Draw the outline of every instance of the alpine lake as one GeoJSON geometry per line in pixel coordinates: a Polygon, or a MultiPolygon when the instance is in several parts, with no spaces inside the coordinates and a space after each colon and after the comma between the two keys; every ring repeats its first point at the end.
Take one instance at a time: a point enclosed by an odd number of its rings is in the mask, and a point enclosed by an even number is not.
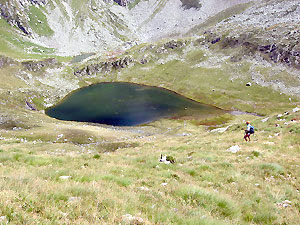
{"type": "Polygon", "coordinates": [[[133,126],[145,124],[164,118],[181,119],[189,118],[198,119],[203,119],[218,116],[226,113],[226,111],[210,105],[200,103],[169,90],[163,88],[124,82],[103,82],[78,89],[72,92],[55,105],[45,110],[45,113],[49,116],[61,120],[96,123],[117,126],[133,126]]]}

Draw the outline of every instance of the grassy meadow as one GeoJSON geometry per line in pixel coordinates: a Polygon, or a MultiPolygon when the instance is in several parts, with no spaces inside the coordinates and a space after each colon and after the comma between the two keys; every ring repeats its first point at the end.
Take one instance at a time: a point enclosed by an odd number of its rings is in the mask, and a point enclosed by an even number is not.
{"type": "Polygon", "coordinates": [[[161,120],[148,125],[133,127],[117,127],[60,121],[48,118],[42,112],[28,112],[28,120],[2,123],[0,133],[0,196],[0,219],[2,224],[179,224],[297,224],[300,219],[299,179],[300,171],[299,164],[300,138],[300,112],[283,115],[279,118],[274,114],[264,123],[261,117],[244,115],[236,116],[221,127],[230,126],[224,133],[210,131],[209,127],[198,125],[195,121],[161,120]],[[243,142],[243,131],[246,119],[251,121],[257,130],[250,142],[243,142]],[[167,164],[158,162],[161,154],[175,157],[175,164],[167,164]],[[226,149],[238,144],[241,150],[234,154],[226,149]],[[133,215],[130,220],[124,219],[127,214],[133,215]]]}

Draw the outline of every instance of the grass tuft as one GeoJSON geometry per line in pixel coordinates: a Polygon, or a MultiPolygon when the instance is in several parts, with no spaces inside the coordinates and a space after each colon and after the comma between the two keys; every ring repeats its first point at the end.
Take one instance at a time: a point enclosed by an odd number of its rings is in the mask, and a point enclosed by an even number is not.
{"type": "Polygon", "coordinates": [[[208,211],[213,214],[224,217],[228,217],[230,218],[234,217],[238,214],[238,210],[234,202],[226,198],[221,196],[199,188],[197,187],[185,187],[176,191],[176,195],[180,196],[185,202],[185,203],[190,205],[194,207],[199,207],[204,209],[208,211]]]}
{"type": "Polygon", "coordinates": [[[262,163],[264,164],[260,164],[259,167],[263,172],[266,175],[283,175],[285,173],[285,169],[283,167],[278,164],[274,163],[262,163]]]}

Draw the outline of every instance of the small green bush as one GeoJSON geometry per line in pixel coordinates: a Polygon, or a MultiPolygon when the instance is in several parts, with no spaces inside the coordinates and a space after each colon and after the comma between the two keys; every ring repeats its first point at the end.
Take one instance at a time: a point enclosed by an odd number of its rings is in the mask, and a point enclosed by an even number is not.
{"type": "Polygon", "coordinates": [[[252,154],[254,157],[258,157],[262,154],[260,152],[256,151],[252,151],[251,155],[252,154]]]}
{"type": "Polygon", "coordinates": [[[205,209],[209,211],[213,214],[219,215],[219,216],[232,218],[236,215],[238,211],[235,205],[232,201],[221,196],[201,189],[197,187],[184,187],[177,191],[176,192],[177,195],[183,199],[186,203],[191,205],[200,207],[205,209]]]}
{"type": "Polygon", "coordinates": [[[262,171],[263,169],[264,174],[269,175],[280,175],[284,174],[285,171],[283,167],[278,164],[274,163],[262,163],[264,164],[260,164],[259,167],[262,171]]]}

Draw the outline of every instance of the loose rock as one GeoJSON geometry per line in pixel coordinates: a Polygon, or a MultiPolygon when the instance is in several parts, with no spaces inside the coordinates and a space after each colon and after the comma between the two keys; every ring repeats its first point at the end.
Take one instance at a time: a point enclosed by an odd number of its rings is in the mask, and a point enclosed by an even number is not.
{"type": "Polygon", "coordinates": [[[267,122],[269,119],[269,117],[265,118],[260,121],[264,123],[267,122]]]}
{"type": "Polygon", "coordinates": [[[142,187],[144,186],[138,188],[141,190],[144,191],[150,191],[150,189],[146,187],[142,187]]]}
{"type": "Polygon", "coordinates": [[[275,205],[279,207],[284,208],[291,207],[291,204],[292,202],[288,200],[286,200],[280,203],[276,203],[275,205]]]}
{"type": "Polygon", "coordinates": [[[300,108],[297,107],[293,109],[293,112],[296,112],[300,111],[300,108]]]}
{"type": "Polygon", "coordinates": [[[238,153],[236,152],[240,151],[240,147],[238,145],[234,145],[236,146],[233,146],[226,150],[229,151],[232,153],[238,153]]]}
{"type": "Polygon", "coordinates": [[[138,225],[144,224],[144,220],[143,219],[139,217],[133,216],[130,214],[126,214],[122,216],[122,221],[127,224],[131,224],[138,225]]]}
{"type": "Polygon", "coordinates": [[[228,127],[214,129],[209,132],[213,133],[223,133],[231,126],[226,126],[228,127]]]}
{"type": "Polygon", "coordinates": [[[82,199],[79,197],[69,197],[68,202],[72,203],[80,201],[82,199]]]}
{"type": "Polygon", "coordinates": [[[70,179],[72,177],[70,176],[60,176],[59,179],[66,180],[70,179]]]}

